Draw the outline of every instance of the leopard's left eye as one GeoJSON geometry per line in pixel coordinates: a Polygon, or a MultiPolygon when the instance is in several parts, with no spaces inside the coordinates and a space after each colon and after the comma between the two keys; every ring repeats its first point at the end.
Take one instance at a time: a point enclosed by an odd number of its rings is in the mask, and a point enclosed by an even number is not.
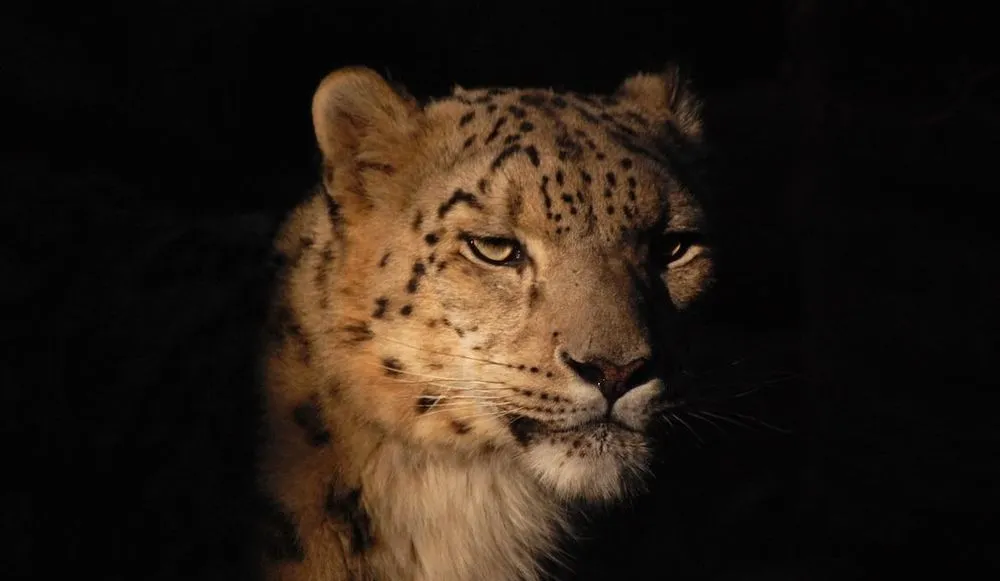
{"type": "Polygon", "coordinates": [[[524,249],[517,240],[500,237],[481,237],[467,236],[466,244],[476,258],[488,264],[495,266],[512,266],[524,261],[524,249]]]}
{"type": "Polygon", "coordinates": [[[691,232],[678,232],[668,234],[663,237],[660,242],[658,251],[662,260],[664,265],[668,267],[677,266],[685,262],[690,258],[693,248],[699,244],[699,237],[697,233],[691,232]]]}

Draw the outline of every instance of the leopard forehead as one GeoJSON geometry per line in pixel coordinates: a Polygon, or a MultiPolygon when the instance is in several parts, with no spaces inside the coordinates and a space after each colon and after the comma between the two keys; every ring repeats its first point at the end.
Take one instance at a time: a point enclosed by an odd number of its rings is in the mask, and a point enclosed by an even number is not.
{"type": "Polygon", "coordinates": [[[612,96],[593,96],[539,89],[488,89],[466,90],[459,88],[451,96],[432,103],[424,110],[437,132],[438,146],[443,148],[450,163],[426,185],[422,198],[439,204],[435,211],[441,219],[456,206],[466,206],[486,212],[493,221],[544,233],[548,239],[576,241],[587,236],[617,243],[625,233],[647,230],[656,225],[681,229],[698,229],[703,221],[701,210],[680,178],[685,162],[680,134],[667,123],[655,124],[638,105],[612,96]]]}

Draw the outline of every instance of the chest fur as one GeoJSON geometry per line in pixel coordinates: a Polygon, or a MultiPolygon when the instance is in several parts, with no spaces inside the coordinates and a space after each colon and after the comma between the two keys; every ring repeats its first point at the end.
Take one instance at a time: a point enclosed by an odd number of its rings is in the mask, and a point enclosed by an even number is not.
{"type": "Polygon", "coordinates": [[[552,550],[554,537],[562,525],[560,509],[536,483],[508,460],[479,457],[473,459],[437,458],[426,454],[415,455],[404,447],[387,444],[368,466],[362,477],[369,492],[369,510],[382,542],[369,558],[371,566],[385,578],[444,581],[474,579],[505,581],[519,579],[536,579],[536,560],[552,550]]]}

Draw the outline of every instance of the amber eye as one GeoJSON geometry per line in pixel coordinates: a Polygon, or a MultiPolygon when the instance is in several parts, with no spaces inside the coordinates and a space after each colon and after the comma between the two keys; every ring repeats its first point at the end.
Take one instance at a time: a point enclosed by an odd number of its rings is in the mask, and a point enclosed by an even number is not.
{"type": "Polygon", "coordinates": [[[500,237],[481,237],[467,236],[466,242],[473,255],[478,259],[488,264],[498,266],[512,266],[522,262],[524,253],[523,248],[517,240],[500,237]]]}
{"type": "Polygon", "coordinates": [[[669,266],[680,261],[687,256],[689,251],[693,245],[697,244],[698,240],[698,233],[688,232],[672,233],[665,236],[661,242],[661,255],[667,266],[669,266]]]}

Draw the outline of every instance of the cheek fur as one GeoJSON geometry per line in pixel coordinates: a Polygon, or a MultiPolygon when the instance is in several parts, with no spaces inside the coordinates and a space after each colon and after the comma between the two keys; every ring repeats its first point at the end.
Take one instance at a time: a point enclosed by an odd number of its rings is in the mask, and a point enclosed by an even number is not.
{"type": "Polygon", "coordinates": [[[527,291],[520,278],[512,271],[485,269],[473,264],[467,259],[461,256],[456,256],[451,260],[458,263],[448,272],[440,273],[433,282],[433,294],[446,315],[454,321],[474,325],[487,321],[492,321],[491,327],[501,330],[511,330],[520,327],[526,312],[527,291]]]}

